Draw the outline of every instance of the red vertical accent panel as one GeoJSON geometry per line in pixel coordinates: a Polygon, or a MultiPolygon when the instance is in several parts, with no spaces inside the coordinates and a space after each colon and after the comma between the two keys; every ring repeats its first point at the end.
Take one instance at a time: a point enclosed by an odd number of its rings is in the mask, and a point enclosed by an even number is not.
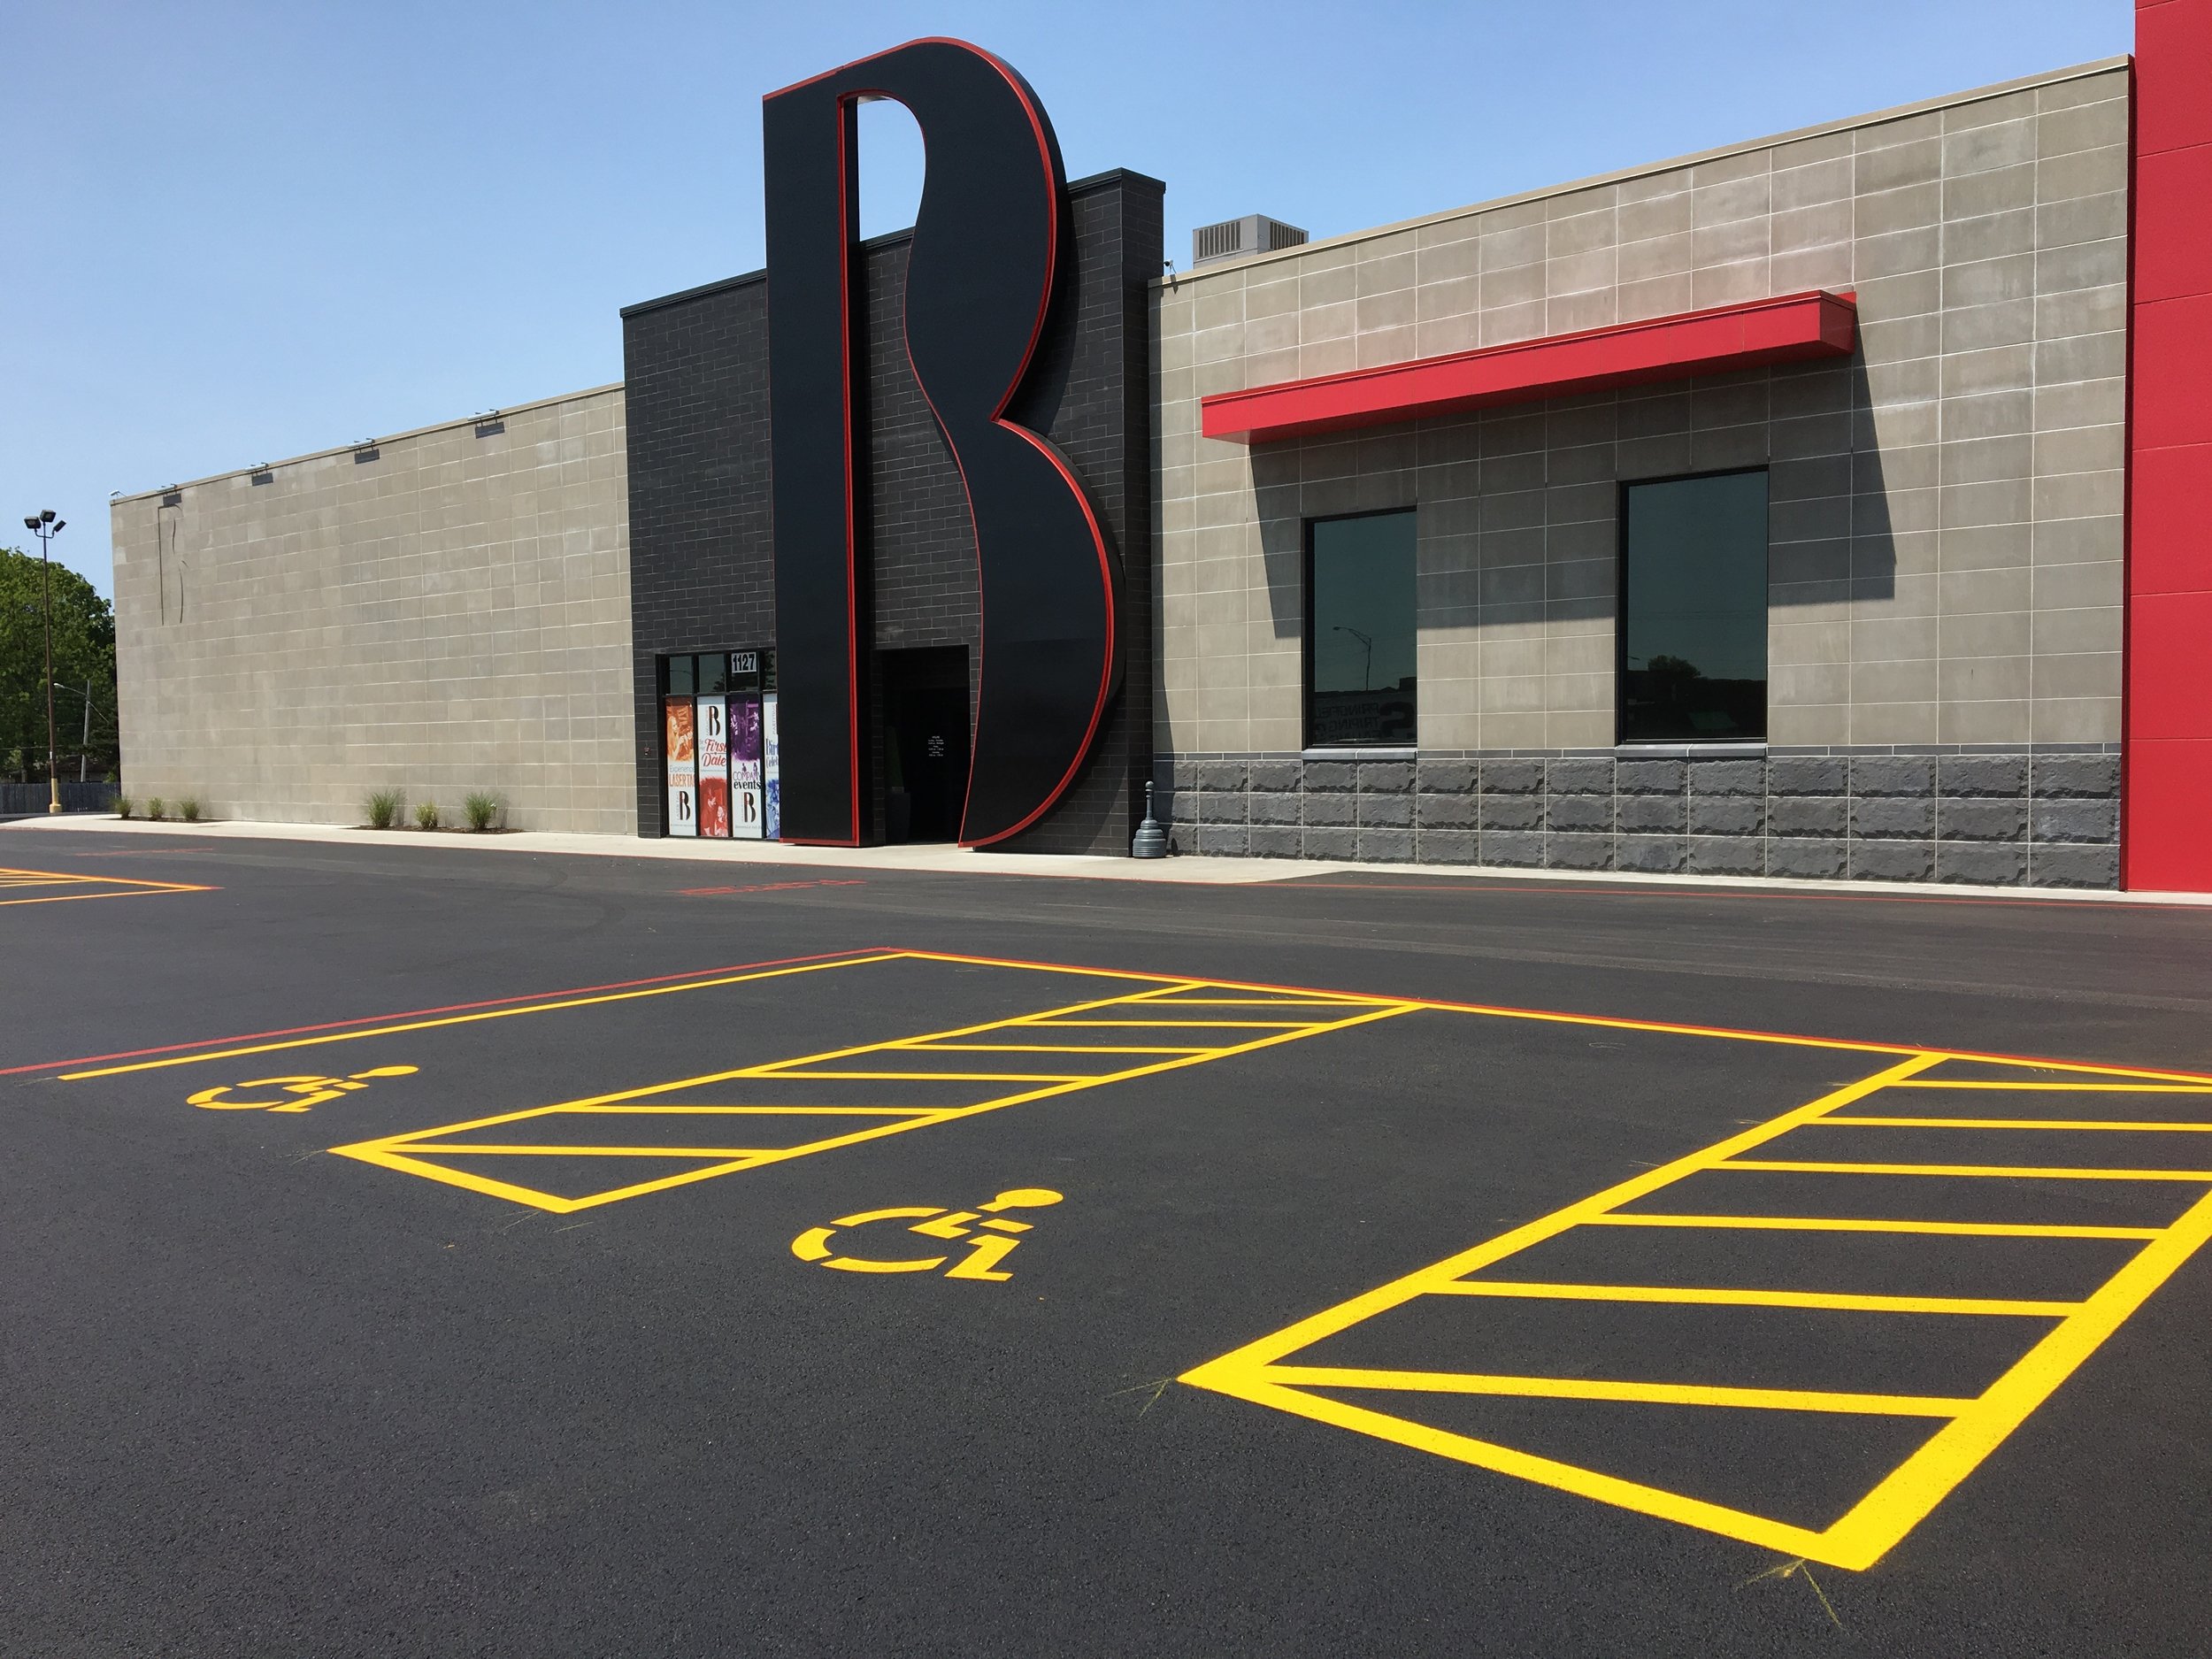
{"type": "Polygon", "coordinates": [[[2212,892],[2212,0],[2138,0],[2134,95],[2129,436],[2127,621],[2121,883],[2130,889],[2212,892]]]}

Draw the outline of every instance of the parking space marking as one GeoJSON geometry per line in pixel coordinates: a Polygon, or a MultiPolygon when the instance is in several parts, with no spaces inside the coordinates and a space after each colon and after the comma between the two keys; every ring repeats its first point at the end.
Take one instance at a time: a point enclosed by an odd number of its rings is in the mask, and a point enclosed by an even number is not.
{"type": "Polygon", "coordinates": [[[893,949],[667,982],[366,1025],[66,1072],[75,1079],[878,963],[918,960],[1126,982],[1126,992],[936,1033],[849,1047],[332,1148],[354,1159],[556,1213],[571,1212],[1008,1107],[1119,1083],[1421,1010],[1855,1054],[1887,1062],[1883,1070],[1753,1128],[1263,1338],[1183,1375],[1192,1385],[1637,1511],[1850,1569],[1869,1567],[1904,1537],[2212,1235],[2212,1191],[2162,1226],[1985,1221],[1939,1214],[1806,1216],[1734,1214],[1709,1202],[1675,1213],[1624,1208],[1688,1177],[1770,1172],[1839,1178],[1838,1193],[1866,1176],[1924,1177],[1938,1194],[1947,1182],[2070,1180],[2212,1187],[2212,1153],[2168,1167],[2127,1136],[2151,1132],[2177,1152],[2212,1126],[2212,1077],[2196,1073],[1945,1050],[1877,1042],[893,949]],[[1425,1300],[1498,1304],[1804,1311],[1867,1318],[2032,1324],[2042,1333],[1978,1393],[1756,1386],[1726,1378],[1589,1378],[1519,1371],[1299,1363],[1303,1351],[1389,1310],[1425,1300]],[[1366,1390],[1403,1396],[1495,1397],[1927,1421],[1939,1426],[1830,1525],[1809,1526],[1420,1421],[1403,1406],[1370,1407],[1332,1396],[1366,1390]],[[1633,1285],[1473,1278],[1494,1263],[1575,1229],[1670,1229],[1739,1240],[1749,1279],[1763,1233],[1910,1234],[1927,1240],[2109,1240],[2139,1247],[2093,1292],[2080,1297],[1930,1296],[1747,1283],[1633,1285]],[[531,1180],[522,1171],[566,1160],[646,1159],[685,1166],[642,1179],[557,1192],[558,1171],[531,1180]],[[568,1141],[563,1129],[618,1113],[644,1120],[717,1119],[713,1128],[672,1144],[598,1131],[568,1141]],[[1839,1129],[1900,1138],[1900,1156],[1756,1156],[1806,1149],[1839,1129]],[[2032,1131],[2081,1146],[2078,1161],[2006,1162],[2005,1143],[2032,1131]],[[1955,1161],[1926,1156],[1925,1139],[1939,1133],[1967,1138],[1955,1161]],[[514,1159],[511,1180],[465,1165],[514,1159]],[[837,1103],[835,1090],[871,1084],[859,1103],[837,1103]],[[2064,1117],[2021,1117],[2046,1098],[2064,1117]],[[1079,1056],[1106,1061],[1095,1072],[1073,1067],[1079,1056]]]}
{"type": "Polygon", "coordinates": [[[1777,1171],[1837,1177],[1842,1192],[1865,1175],[1917,1175],[1972,1181],[2046,1178],[2212,1185],[2212,1170],[2145,1169],[2092,1163],[2109,1132],[2139,1127],[2139,1118],[2040,1119],[1850,1116],[1844,1109],[1879,1095],[1901,1103],[1918,1090],[1951,1087],[2032,1088],[2143,1111],[2154,1101],[2197,1116],[2155,1120],[2160,1130],[2212,1130],[2212,1078],[1923,1050],[1798,1109],[1287,1326],[1183,1374],[1181,1382],[1630,1509],[1850,1570],[1868,1569],[1902,1540],[2212,1235],[2212,1191],[2162,1227],[2001,1224],[1925,1217],[1733,1215],[1624,1210],[1693,1176],[1777,1171]],[[1904,1319],[1987,1317],[2042,1325],[2012,1363],[1973,1396],[1741,1386],[1720,1377],[1693,1382],[1300,1363],[1294,1357],[1368,1321],[1431,1297],[1519,1299],[1541,1302],[1816,1309],[1904,1319]],[[1802,1525],[1417,1420],[1394,1402],[1371,1407],[1334,1396],[1361,1391],[1663,1405],[1930,1420],[1939,1426],[1826,1527],[1802,1525]],[[1934,1249],[1944,1237],[2122,1240],[2141,1247],[2086,1296],[2072,1301],[1852,1294],[1727,1285],[1678,1286],[1475,1278],[1535,1246],[1584,1227],[1684,1229],[1741,1239],[1747,1253],[1764,1232],[1922,1235],[1934,1249]],[[1990,1161],[1968,1164],[1772,1159],[1745,1156],[1795,1130],[1861,1127],[1882,1134],[1934,1127],[1983,1137],[1990,1161]],[[2005,1138],[2025,1129],[2080,1137],[2085,1162],[2063,1167],[2001,1162],[2005,1138]],[[2007,1066],[2064,1079],[1943,1077],[1943,1068],[2007,1066]]]}
{"type": "Polygon", "coordinates": [[[1185,1016],[1213,1005],[1200,994],[1217,987],[1202,979],[1118,974],[1105,977],[1142,981],[1145,988],[953,1029],[803,1056],[332,1148],[340,1156],[557,1213],[568,1213],[1022,1104],[1209,1063],[1415,1011],[1420,1004],[1390,999],[1240,998],[1235,1007],[1306,1016],[1273,1020],[1185,1016]],[[632,1142],[588,1148],[557,1138],[563,1119],[611,1112],[643,1117],[711,1116],[763,1126],[777,1118],[843,1115],[881,1118],[886,1121],[827,1136],[810,1132],[795,1144],[651,1148],[632,1142]],[[652,1157],[686,1165],[662,1175],[584,1193],[556,1193],[452,1162],[565,1156],[652,1157]],[[865,1107],[787,1104],[764,1098],[702,1102],[701,1092],[772,1094],[780,1087],[825,1082],[883,1084],[865,1107]],[[971,1038],[1156,1028],[1219,1033],[1218,1041],[1162,1046],[1080,1041],[975,1043],[971,1038]],[[908,1059],[985,1053],[1011,1056],[989,1069],[929,1069],[908,1059]],[[975,1098],[956,1101],[899,1099],[899,1085],[964,1086],[975,1098]],[[1103,1071],[1071,1071],[1055,1056],[1115,1056],[1103,1071]],[[461,1139],[475,1131],[534,1125],[515,1131],[490,1143],[461,1139]],[[636,1103],[674,1095],[667,1105],[636,1103]]]}
{"type": "Polygon", "coordinates": [[[205,885],[104,877],[68,872],[0,867],[0,906],[213,891],[219,889],[205,885]],[[51,887],[92,889],[15,896],[36,889],[51,887]]]}

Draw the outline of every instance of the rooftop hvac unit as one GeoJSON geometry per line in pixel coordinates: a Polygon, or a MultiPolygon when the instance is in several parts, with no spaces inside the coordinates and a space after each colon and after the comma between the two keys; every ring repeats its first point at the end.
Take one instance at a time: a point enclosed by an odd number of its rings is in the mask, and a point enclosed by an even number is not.
{"type": "Polygon", "coordinates": [[[1193,266],[1232,257],[1273,251],[1306,243],[1308,237],[1306,231],[1263,215],[1255,214],[1197,228],[1193,233],[1193,266]]]}

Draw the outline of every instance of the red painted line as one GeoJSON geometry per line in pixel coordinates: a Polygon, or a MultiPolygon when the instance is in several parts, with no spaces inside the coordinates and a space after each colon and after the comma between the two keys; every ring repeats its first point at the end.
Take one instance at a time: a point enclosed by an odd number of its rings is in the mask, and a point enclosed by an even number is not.
{"type": "Polygon", "coordinates": [[[818,953],[591,986],[411,1010],[86,1056],[54,1062],[0,1068],[3,1076],[230,1045],[285,1036],[300,1035],[414,1018],[571,997],[810,962],[884,954],[879,948],[862,948],[854,951],[818,953]]]}
{"type": "Polygon", "coordinates": [[[2128,910],[2182,910],[2212,914],[2205,906],[2182,903],[2136,902],[2113,899],[2009,898],[1972,895],[1826,893],[1711,887],[1572,887],[1513,883],[1471,878],[1466,885],[1369,882],[1322,882],[1290,879],[1252,885],[1274,890],[1323,889],[1358,891],[1456,892],[1496,895],[1523,892],[1543,894],[1591,895],[1648,899],[1677,897],[1789,900],[1796,902],[1824,902],[2078,909],[2088,905],[2128,910]]]}

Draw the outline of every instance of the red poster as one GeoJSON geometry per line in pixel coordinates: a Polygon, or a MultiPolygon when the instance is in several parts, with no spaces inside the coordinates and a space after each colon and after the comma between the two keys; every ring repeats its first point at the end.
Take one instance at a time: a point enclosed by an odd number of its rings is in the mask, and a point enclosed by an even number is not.
{"type": "Polygon", "coordinates": [[[665,780],[668,801],[668,833],[688,837],[697,833],[696,796],[696,764],[694,738],[694,708],[690,697],[669,697],[664,705],[664,732],[665,780]]]}

